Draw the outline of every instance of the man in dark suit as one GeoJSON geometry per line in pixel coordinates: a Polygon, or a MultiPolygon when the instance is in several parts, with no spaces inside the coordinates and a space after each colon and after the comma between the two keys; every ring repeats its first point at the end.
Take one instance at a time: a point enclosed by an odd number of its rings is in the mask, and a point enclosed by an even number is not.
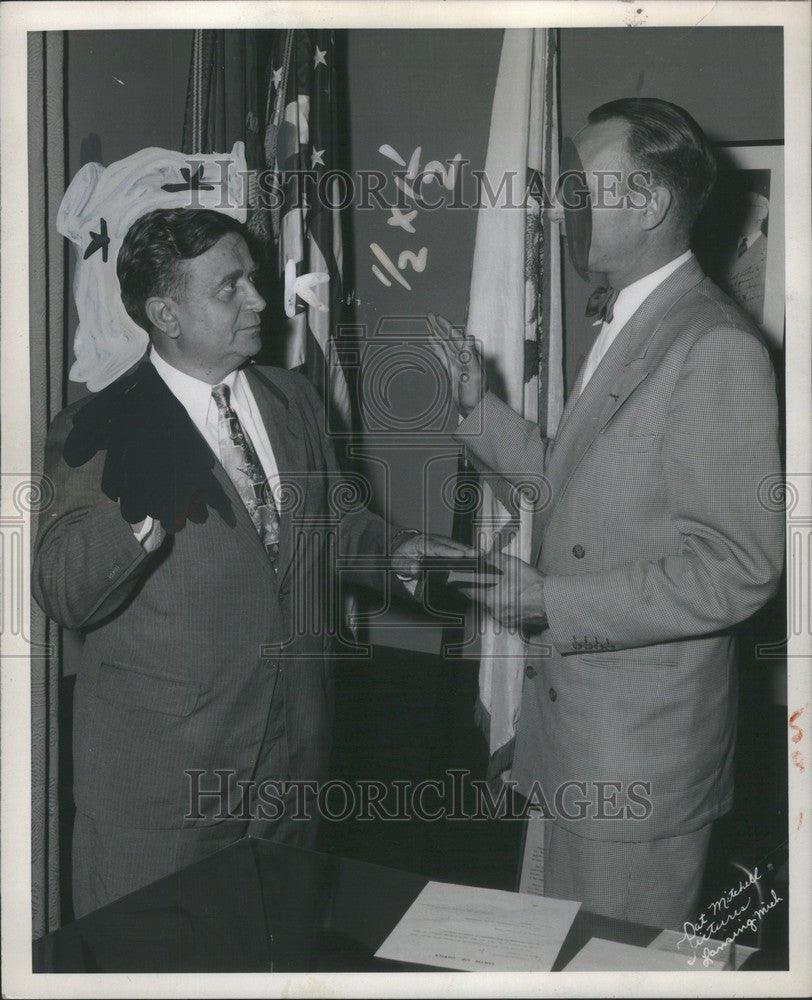
{"type": "Polygon", "coordinates": [[[124,239],[116,261],[122,301],[130,317],[150,334],[150,351],[140,362],[102,391],[65,409],[54,421],[47,440],[45,470],[55,486],[55,500],[40,524],[34,555],[33,588],[35,599],[54,620],[85,635],[74,695],[74,790],[77,811],[73,852],[74,910],[78,917],[250,833],[313,847],[315,834],[315,787],[326,775],[330,743],[335,555],[394,555],[393,567],[403,577],[416,576],[420,556],[459,554],[469,550],[430,536],[395,531],[360,504],[347,504],[330,442],[323,429],[323,406],[302,375],[248,363],[260,347],[259,315],[266,305],[254,284],[255,266],[240,223],[222,212],[184,208],[154,210],[136,220],[124,239]]]}
{"type": "Polygon", "coordinates": [[[567,232],[571,246],[584,250],[578,268],[603,277],[605,285],[590,301],[597,336],[580,370],[554,439],[514,413],[487,388],[472,338],[435,319],[436,348],[448,363],[462,422],[457,434],[482,466],[520,484],[527,469],[546,475],[550,501],[534,517],[531,563],[502,556],[505,585],[474,592],[496,618],[529,636],[512,775],[524,796],[539,782],[546,803],[560,806],[545,824],[545,892],[553,896],[580,900],[588,910],[654,925],[679,927],[697,907],[711,824],[731,807],[737,703],[734,627],[759,609],[776,590],[783,561],[783,517],[767,499],[770,484],[780,475],[779,425],[773,371],[762,337],[750,318],[703,274],[688,246],[691,228],[714,183],[715,164],[705,136],[685,110],[657,99],[626,99],[596,108],[574,140],[590,199],[567,232]],[[606,177],[621,179],[612,201],[607,196],[606,177]]]}

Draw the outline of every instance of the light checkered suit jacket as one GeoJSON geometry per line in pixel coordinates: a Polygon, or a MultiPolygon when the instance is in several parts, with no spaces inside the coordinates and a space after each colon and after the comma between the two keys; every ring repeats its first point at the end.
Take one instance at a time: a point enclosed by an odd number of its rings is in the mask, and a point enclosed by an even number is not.
{"type": "Polygon", "coordinates": [[[592,839],[642,840],[687,833],[717,817],[731,807],[737,707],[737,680],[733,628],[760,608],[775,591],[783,563],[783,516],[760,498],[760,483],[780,473],[779,426],[773,371],[767,350],[752,322],[703,273],[692,257],[655,290],[624,327],[580,396],[568,402],[555,440],[543,440],[536,426],[521,419],[492,394],[459,426],[458,435],[480,463],[516,483],[528,469],[546,475],[551,500],[534,518],[533,562],[544,573],[548,628],[529,646],[513,774],[525,792],[538,779],[547,802],[573,832],[592,839]]]}
{"type": "MultiPolygon", "coordinates": [[[[47,614],[62,625],[85,633],[74,698],[74,762],[76,807],[91,817],[134,828],[177,828],[194,822],[183,818],[188,809],[189,783],[185,769],[202,769],[201,789],[217,787],[216,768],[235,770],[232,784],[251,777],[264,733],[279,647],[284,647],[280,679],[284,690],[288,778],[324,779],[328,763],[332,706],[332,669],[328,614],[331,591],[325,579],[324,538],[333,531],[344,553],[373,553],[385,550],[388,529],[381,519],[364,509],[346,510],[348,496],[339,487],[333,450],[324,433],[322,406],[304,377],[280,369],[252,367],[245,370],[268,432],[287,496],[282,516],[278,577],[274,573],[248,513],[219,461],[213,472],[228,496],[237,521],[233,528],[211,509],[204,524],[188,523],[153,555],[147,555],[113,503],[99,489],[105,454],[74,470],[61,457],[78,403],[60,413],[48,433],[45,469],[55,484],[55,502],[41,520],[34,556],[32,592],[47,614]]],[[[204,823],[211,822],[220,806],[216,799],[200,800],[204,823]]]]}

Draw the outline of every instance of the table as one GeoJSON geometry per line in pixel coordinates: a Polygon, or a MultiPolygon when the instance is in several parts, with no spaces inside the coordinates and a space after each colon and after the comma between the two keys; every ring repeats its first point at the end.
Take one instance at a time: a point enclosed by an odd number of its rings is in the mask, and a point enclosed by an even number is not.
{"type": "MultiPolygon", "coordinates": [[[[33,942],[33,972],[64,973],[292,972],[313,971],[348,972],[433,971],[427,967],[376,959],[373,955],[429,880],[424,876],[343,857],[296,848],[247,837],[190,866],[33,942]]],[[[562,969],[593,935],[645,947],[660,930],[599,916],[580,909],[556,961],[554,971],[562,969]]]]}

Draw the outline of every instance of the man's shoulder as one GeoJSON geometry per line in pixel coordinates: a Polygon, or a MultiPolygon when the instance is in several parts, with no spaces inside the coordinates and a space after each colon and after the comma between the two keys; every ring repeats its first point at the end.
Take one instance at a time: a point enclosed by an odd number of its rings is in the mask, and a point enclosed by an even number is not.
{"type": "Polygon", "coordinates": [[[52,426],[56,426],[60,424],[72,424],[74,416],[95,399],[99,393],[88,393],[70,403],[57,413],[52,422],[52,426]]]}
{"type": "Polygon", "coordinates": [[[676,303],[668,318],[669,322],[682,331],[688,339],[698,339],[717,330],[741,337],[743,341],[755,340],[766,346],[764,335],[751,316],[707,275],[676,303]]]}
{"type": "Polygon", "coordinates": [[[77,415],[90,406],[92,410],[101,413],[115,412],[123,395],[136,387],[147,387],[149,391],[162,393],[165,385],[149,362],[144,359],[103,388],[94,392],[88,392],[72,402],[59,411],[52,421],[51,432],[69,431],[73,424],[77,415]]]}
{"type": "Polygon", "coordinates": [[[281,393],[288,398],[309,398],[314,391],[308,379],[300,371],[285,369],[277,366],[251,362],[244,369],[248,378],[277,393],[281,393]]]}

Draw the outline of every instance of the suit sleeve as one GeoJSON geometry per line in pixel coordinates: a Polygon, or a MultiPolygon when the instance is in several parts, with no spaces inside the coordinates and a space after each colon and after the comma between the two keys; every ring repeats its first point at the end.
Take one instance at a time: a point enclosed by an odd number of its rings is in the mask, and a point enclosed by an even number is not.
{"type": "Polygon", "coordinates": [[[670,511],[681,532],[680,552],[652,561],[638,561],[610,571],[581,575],[552,575],[545,578],[545,603],[553,641],[562,654],[576,650],[579,636],[594,636],[611,648],[627,648],[706,634],[730,627],[755,613],[775,591],[783,564],[784,516],[764,503],[759,489],[765,478],[780,474],[779,424],[773,372],[766,348],[754,337],[735,329],[716,329],[705,334],[689,351],[671,400],[664,433],[662,463],[670,511]]]}
{"type": "Polygon", "coordinates": [[[340,555],[368,555],[383,554],[389,551],[392,539],[399,529],[388,524],[383,518],[371,511],[360,501],[364,488],[364,484],[355,483],[341,471],[330,439],[324,428],[324,406],[313,387],[304,376],[297,376],[295,383],[300,392],[300,398],[311,434],[316,435],[323,458],[330,485],[337,490],[336,502],[347,508],[341,515],[338,537],[340,555]]]}
{"type": "Polygon", "coordinates": [[[33,553],[32,590],[34,598],[46,614],[59,624],[72,629],[88,627],[115,613],[128,599],[148,566],[147,554],[120,512],[119,505],[105,497],[100,486],[105,456],[100,453],[82,467],[72,468],[63,460],[63,448],[71,423],[71,416],[63,411],[53,422],[46,441],[44,472],[54,486],[54,502],[41,516],[33,553]]]}
{"type": "Polygon", "coordinates": [[[499,500],[510,510],[513,506],[511,489],[544,474],[549,440],[542,435],[538,424],[525,420],[489,391],[483,398],[481,407],[474,409],[458,426],[453,438],[459,443],[465,445],[474,463],[480,472],[497,474],[487,480],[499,500]]]}

